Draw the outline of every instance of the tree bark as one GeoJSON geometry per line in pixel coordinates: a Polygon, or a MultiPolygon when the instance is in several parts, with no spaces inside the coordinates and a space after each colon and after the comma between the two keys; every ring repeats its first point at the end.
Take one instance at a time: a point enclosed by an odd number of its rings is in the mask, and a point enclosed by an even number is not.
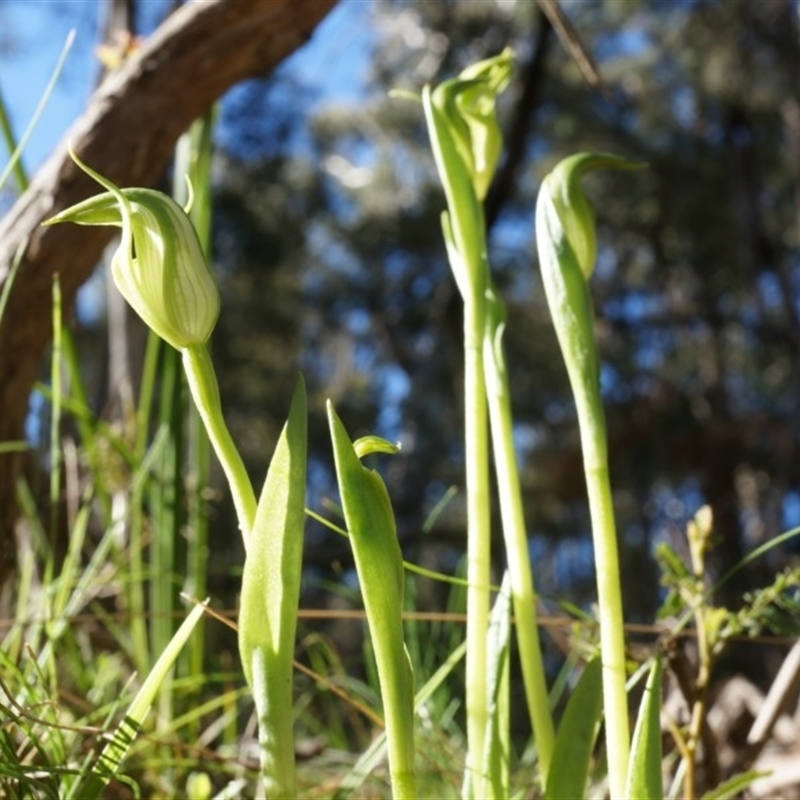
{"type": "MultiPolygon", "coordinates": [[[[164,171],[179,135],[229,88],[245,78],[263,76],[308,39],[316,25],[335,4],[336,0],[208,0],[182,6],[116,71],[110,74],[96,91],[85,111],[0,224],[0,294],[7,281],[16,253],[23,253],[0,328],[0,443],[22,439],[29,395],[51,335],[51,288],[54,274],[59,274],[65,316],[70,314],[78,287],[88,278],[114,230],[63,225],[43,228],[41,223],[61,210],[99,191],[97,185],[75,167],[66,153],[67,141],[84,161],[120,186],[151,186],[164,171]]],[[[15,481],[21,466],[21,456],[0,453],[0,586],[13,567],[13,526],[16,518],[15,481]]]]}

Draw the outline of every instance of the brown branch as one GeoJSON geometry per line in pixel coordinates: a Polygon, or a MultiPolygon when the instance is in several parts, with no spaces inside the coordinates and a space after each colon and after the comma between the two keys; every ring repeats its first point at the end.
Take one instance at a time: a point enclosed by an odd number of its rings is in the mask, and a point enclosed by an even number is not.
{"type": "Polygon", "coordinates": [[[565,49],[574,62],[585,81],[594,89],[599,90],[606,99],[610,99],[610,93],[599,72],[591,55],[582,42],[576,31],[562,10],[557,0],[538,0],[539,6],[545,14],[555,30],[565,49]]]}
{"type": "MultiPolygon", "coordinates": [[[[245,78],[264,75],[305,42],[336,0],[209,0],[184,5],[174,13],[119,70],[109,75],[91,99],[91,103],[0,225],[0,293],[8,277],[15,253],[23,247],[24,254],[0,329],[0,443],[21,438],[29,394],[51,335],[50,315],[52,275],[59,274],[66,313],[70,313],[77,288],[88,278],[112,232],[103,228],[82,228],[67,225],[42,228],[40,223],[60,210],[97,192],[97,185],[77,170],[65,153],[67,140],[87,163],[119,185],[151,186],[164,171],[179,135],[229,88],[245,78]]],[[[0,454],[0,585],[11,567],[14,481],[20,467],[18,457],[0,454]]]]}

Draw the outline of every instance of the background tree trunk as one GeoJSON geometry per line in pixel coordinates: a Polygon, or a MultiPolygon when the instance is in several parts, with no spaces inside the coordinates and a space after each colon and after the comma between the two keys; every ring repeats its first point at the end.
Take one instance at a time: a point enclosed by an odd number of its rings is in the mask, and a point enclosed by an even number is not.
{"type": "MultiPolygon", "coordinates": [[[[18,253],[23,254],[0,328],[0,442],[21,439],[29,395],[51,335],[51,289],[54,273],[59,275],[66,319],[71,312],[77,288],[88,278],[114,230],[66,225],[42,228],[40,223],[65,208],[97,192],[99,188],[73,165],[65,150],[68,140],[82,159],[120,186],[151,186],[161,175],[182,132],[231,86],[246,78],[264,75],[305,42],[336,0],[211,0],[181,6],[120,69],[109,75],[95,93],[87,109],[0,224],[0,293],[18,253]]],[[[13,567],[16,478],[23,462],[20,455],[0,454],[0,586],[13,567]]]]}

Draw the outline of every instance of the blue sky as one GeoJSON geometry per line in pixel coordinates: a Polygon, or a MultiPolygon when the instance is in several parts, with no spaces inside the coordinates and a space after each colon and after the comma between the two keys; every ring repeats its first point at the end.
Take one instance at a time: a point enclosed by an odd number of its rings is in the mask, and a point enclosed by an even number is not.
{"type": "MultiPolygon", "coordinates": [[[[55,89],[25,150],[23,162],[31,174],[40,166],[87,104],[98,77],[100,65],[94,53],[103,19],[104,3],[84,0],[5,0],[0,7],[0,90],[17,136],[21,135],[34,112],[71,30],[75,31],[74,42],[55,89]]],[[[358,0],[341,0],[340,4],[323,21],[310,41],[282,65],[281,69],[292,69],[301,83],[315,88],[321,97],[352,100],[363,90],[371,55],[371,33],[368,23],[369,5],[358,0]]],[[[162,0],[139,0],[140,22],[143,33],[151,31],[168,4],[162,0]]],[[[4,167],[8,156],[4,150],[0,162],[4,167]]]]}
{"type": "MultiPolygon", "coordinates": [[[[96,10],[100,5],[69,1],[64,2],[11,0],[0,9],[0,86],[15,133],[20,137],[33,115],[71,30],[75,30],[74,42],[55,89],[25,150],[23,162],[31,173],[42,163],[86,104],[99,71],[99,64],[93,54],[99,20],[96,10]]],[[[5,152],[1,163],[5,164],[8,156],[5,152]]]]}
{"type": "MultiPolygon", "coordinates": [[[[94,0],[5,0],[0,6],[0,92],[16,138],[20,138],[33,117],[69,38],[75,33],[53,91],[23,151],[22,162],[29,177],[41,166],[88,104],[99,77],[101,66],[95,52],[104,23],[105,3],[94,0]]],[[[293,71],[296,83],[309,88],[306,104],[335,98],[352,102],[364,89],[371,60],[372,34],[368,21],[369,5],[359,0],[340,0],[339,4],[322,22],[309,42],[278,68],[293,71]]],[[[154,30],[171,4],[168,0],[137,0],[139,33],[146,35],[154,30]]],[[[78,313],[88,320],[98,314],[104,302],[104,284],[90,279],[78,294],[78,313]]],[[[224,144],[234,144],[238,131],[226,123],[225,108],[235,106],[238,94],[248,90],[245,85],[233,88],[223,100],[217,139],[224,144]]],[[[0,196],[0,215],[9,208],[13,200],[13,181],[9,180],[0,196]]],[[[5,170],[10,154],[0,142],[0,174],[5,170]]]]}

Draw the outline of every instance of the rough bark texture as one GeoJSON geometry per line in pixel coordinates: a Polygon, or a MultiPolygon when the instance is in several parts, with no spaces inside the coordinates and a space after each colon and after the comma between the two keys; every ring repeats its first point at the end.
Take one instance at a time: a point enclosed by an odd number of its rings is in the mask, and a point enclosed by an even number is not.
{"type": "MultiPolygon", "coordinates": [[[[29,394],[51,335],[51,288],[53,275],[58,272],[66,314],[70,314],[77,289],[87,279],[113,232],[109,229],[65,225],[41,228],[41,221],[98,191],[98,187],[72,164],[65,150],[69,140],[81,158],[119,185],[150,186],[162,174],[180,134],[231,86],[246,78],[264,75],[304,42],[337,0],[207,0],[182,6],[143,44],[142,48],[100,86],[85,111],[0,225],[0,293],[7,279],[16,253],[22,248],[23,255],[6,311],[0,325],[0,442],[21,439],[29,394]]],[[[14,483],[21,464],[20,457],[0,454],[0,586],[13,564],[14,483]]]]}

